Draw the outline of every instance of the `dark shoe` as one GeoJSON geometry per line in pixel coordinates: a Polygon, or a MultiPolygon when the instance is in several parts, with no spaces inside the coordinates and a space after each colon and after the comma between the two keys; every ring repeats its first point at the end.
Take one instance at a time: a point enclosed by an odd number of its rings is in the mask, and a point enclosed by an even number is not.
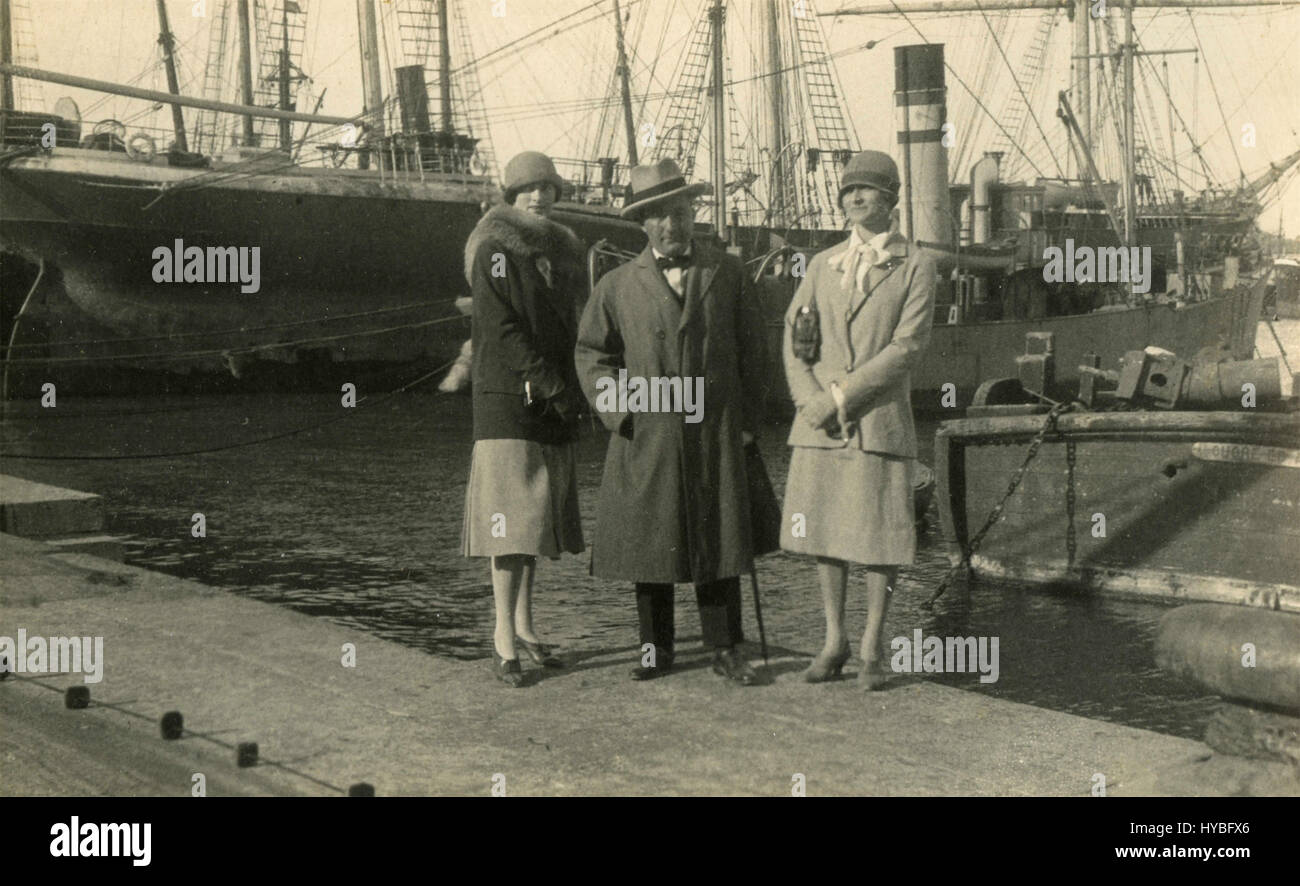
{"type": "Polygon", "coordinates": [[[715,673],[746,686],[753,685],[758,682],[758,675],[735,647],[719,650],[715,654],[712,668],[715,673]]]}
{"type": "Polygon", "coordinates": [[[518,688],[523,685],[523,675],[519,659],[504,660],[493,648],[493,669],[495,677],[513,688],[518,688]]]}
{"type": "Polygon", "coordinates": [[[564,666],[562,661],[552,653],[552,648],[540,642],[534,643],[516,637],[515,641],[517,646],[522,648],[534,663],[545,667],[560,668],[564,666]]]}
{"type": "Polygon", "coordinates": [[[631,678],[636,681],[645,681],[665,676],[672,671],[675,656],[670,652],[658,652],[656,658],[656,666],[650,667],[643,666],[639,663],[630,673],[631,678]]]}
{"type": "Polygon", "coordinates": [[[818,654],[803,673],[803,680],[808,683],[819,683],[827,681],[840,675],[843,667],[851,655],[850,647],[846,641],[839,653],[830,658],[824,658],[822,654],[818,654]]]}

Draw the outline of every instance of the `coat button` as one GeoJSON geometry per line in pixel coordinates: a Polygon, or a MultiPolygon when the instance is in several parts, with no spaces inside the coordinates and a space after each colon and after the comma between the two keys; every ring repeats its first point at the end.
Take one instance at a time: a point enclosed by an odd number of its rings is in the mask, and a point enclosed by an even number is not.
{"type": "Polygon", "coordinates": [[[661,340],[664,340],[666,337],[666,333],[662,330],[656,330],[656,337],[661,340]]]}

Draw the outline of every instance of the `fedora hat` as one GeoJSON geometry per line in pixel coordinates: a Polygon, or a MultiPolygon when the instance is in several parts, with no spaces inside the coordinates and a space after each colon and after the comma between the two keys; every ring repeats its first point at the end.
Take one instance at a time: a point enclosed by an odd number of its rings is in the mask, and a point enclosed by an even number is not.
{"type": "Polygon", "coordinates": [[[878,190],[897,200],[900,184],[898,169],[893,159],[886,153],[870,150],[866,150],[853,155],[845,166],[841,179],[837,202],[841,202],[845,193],[852,188],[864,186],[878,190]]]}
{"type": "Polygon", "coordinates": [[[563,194],[564,181],[558,174],[552,160],[544,153],[533,151],[525,151],[513,157],[507,164],[504,171],[502,188],[505,202],[512,205],[518,192],[540,183],[547,183],[555,186],[557,201],[563,194]]]}
{"type": "Polygon", "coordinates": [[[706,182],[688,184],[678,165],[672,159],[666,158],[652,164],[643,164],[635,167],[630,171],[627,201],[620,213],[621,217],[629,219],[639,219],[648,209],[678,197],[692,198],[712,193],[712,185],[706,182]]]}

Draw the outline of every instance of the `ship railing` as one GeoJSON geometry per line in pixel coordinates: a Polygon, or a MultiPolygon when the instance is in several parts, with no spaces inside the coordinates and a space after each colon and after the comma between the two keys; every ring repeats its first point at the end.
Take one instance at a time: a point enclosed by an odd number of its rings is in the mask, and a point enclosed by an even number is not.
{"type": "Polygon", "coordinates": [[[617,158],[604,158],[596,160],[587,160],[567,158],[554,158],[556,169],[565,182],[565,194],[561,197],[566,201],[590,205],[623,206],[630,167],[626,164],[617,162],[617,158]]]}

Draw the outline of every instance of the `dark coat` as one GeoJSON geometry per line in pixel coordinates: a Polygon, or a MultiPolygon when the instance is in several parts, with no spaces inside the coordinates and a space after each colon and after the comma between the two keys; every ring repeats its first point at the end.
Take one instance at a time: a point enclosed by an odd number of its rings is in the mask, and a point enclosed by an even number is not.
{"type": "Polygon", "coordinates": [[[707,243],[695,242],[696,259],[686,275],[684,308],[656,266],[651,249],[601,278],[580,321],[575,359],[584,394],[611,433],[598,502],[591,572],[599,577],[638,582],[706,582],[752,570],[752,547],[742,430],[757,433],[764,390],[762,318],[758,301],[739,261],[707,243]],[[632,377],[704,377],[704,394],[699,423],[687,423],[680,412],[635,412],[627,429],[627,413],[601,410],[600,378],[617,378],[621,367],[632,377]]]}
{"type": "Polygon", "coordinates": [[[566,395],[577,400],[578,383],[572,360],[576,331],[576,306],[586,294],[585,247],[571,230],[552,221],[503,205],[491,209],[479,222],[466,244],[466,275],[472,286],[472,382],[474,439],[522,439],[555,444],[576,439],[576,414],[562,419],[545,401],[566,395]],[[525,404],[525,382],[536,402],[530,407],[525,404]]]}

